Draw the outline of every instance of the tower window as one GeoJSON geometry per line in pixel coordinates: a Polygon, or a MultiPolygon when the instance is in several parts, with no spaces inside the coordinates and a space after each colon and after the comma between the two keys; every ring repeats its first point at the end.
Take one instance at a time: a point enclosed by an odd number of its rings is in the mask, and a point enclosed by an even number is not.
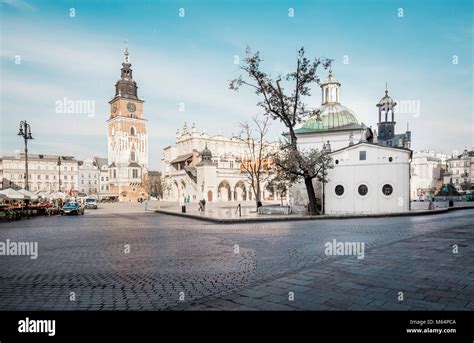
{"type": "Polygon", "coordinates": [[[130,131],[130,135],[133,136],[135,136],[135,128],[133,127],[131,127],[130,131]]]}
{"type": "Polygon", "coordinates": [[[135,154],[135,153],[136,152],[132,151],[130,156],[130,160],[133,162],[135,162],[135,156],[136,158],[135,154]]]}
{"type": "Polygon", "coordinates": [[[360,151],[359,154],[359,160],[366,160],[366,151],[360,151]]]}

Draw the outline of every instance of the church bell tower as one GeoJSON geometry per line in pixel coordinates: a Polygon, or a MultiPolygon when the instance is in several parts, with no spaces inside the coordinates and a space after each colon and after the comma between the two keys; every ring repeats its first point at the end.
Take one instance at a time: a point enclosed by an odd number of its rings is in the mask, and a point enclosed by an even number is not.
{"type": "Polygon", "coordinates": [[[385,142],[387,146],[392,146],[392,141],[395,136],[395,128],[394,109],[397,104],[388,94],[387,87],[385,91],[385,96],[381,98],[381,99],[377,104],[379,115],[378,125],[377,132],[377,140],[380,142],[385,142]]]}

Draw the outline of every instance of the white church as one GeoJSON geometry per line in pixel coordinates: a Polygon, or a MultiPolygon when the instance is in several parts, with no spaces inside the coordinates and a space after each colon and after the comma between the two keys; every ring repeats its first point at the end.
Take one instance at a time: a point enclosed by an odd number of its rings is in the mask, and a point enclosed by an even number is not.
{"type": "MultiPolygon", "coordinates": [[[[402,212],[409,210],[410,180],[410,165],[412,153],[410,149],[411,133],[395,134],[395,125],[394,110],[396,103],[388,94],[388,90],[377,105],[379,113],[379,119],[376,132],[359,121],[354,112],[340,103],[340,82],[336,80],[330,70],[328,77],[321,83],[322,95],[322,102],[320,107],[314,110],[302,127],[296,130],[298,148],[303,149],[315,148],[319,150],[325,149],[332,156],[334,167],[328,171],[328,181],[322,191],[319,184],[319,196],[324,198],[324,213],[333,215],[354,214],[372,214],[402,212]]],[[[295,203],[304,204],[307,200],[305,185],[296,185],[290,194],[295,203]]]]}

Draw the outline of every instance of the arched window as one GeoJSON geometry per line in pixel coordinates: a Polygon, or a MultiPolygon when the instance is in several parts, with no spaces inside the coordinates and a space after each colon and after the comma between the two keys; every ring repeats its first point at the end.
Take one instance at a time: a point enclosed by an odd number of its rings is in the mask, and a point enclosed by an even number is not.
{"type": "Polygon", "coordinates": [[[135,128],[133,127],[131,127],[130,131],[130,135],[133,136],[135,136],[135,128]]]}
{"type": "Polygon", "coordinates": [[[132,151],[130,156],[130,160],[133,162],[137,161],[134,159],[136,158],[135,153],[136,152],[132,151]]]}

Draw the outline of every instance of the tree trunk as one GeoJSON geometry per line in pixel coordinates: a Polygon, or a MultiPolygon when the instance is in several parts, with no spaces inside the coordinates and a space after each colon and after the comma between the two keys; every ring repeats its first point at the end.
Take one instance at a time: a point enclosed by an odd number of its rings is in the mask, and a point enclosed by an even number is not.
{"type": "Polygon", "coordinates": [[[255,195],[255,201],[257,210],[258,212],[258,208],[263,204],[261,204],[260,193],[260,185],[258,182],[257,185],[256,189],[254,189],[255,195]]]}
{"type": "Polygon", "coordinates": [[[317,205],[315,193],[313,184],[312,179],[311,177],[305,177],[304,179],[308,197],[309,202],[308,206],[308,210],[309,214],[314,215],[319,214],[319,212],[317,208],[317,205]]]}

